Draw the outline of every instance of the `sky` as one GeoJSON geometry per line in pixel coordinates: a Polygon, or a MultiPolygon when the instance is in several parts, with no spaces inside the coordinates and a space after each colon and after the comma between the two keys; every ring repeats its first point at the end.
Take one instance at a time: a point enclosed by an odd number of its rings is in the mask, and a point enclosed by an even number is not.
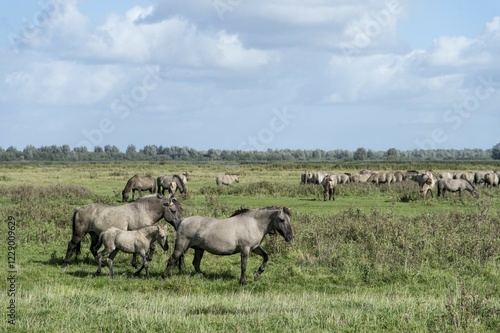
{"type": "Polygon", "coordinates": [[[473,1],[429,0],[321,0],[296,1],[228,0],[180,1],[153,0],[22,0],[0,4],[0,109],[0,148],[13,146],[21,150],[28,146],[68,145],[73,148],[85,146],[92,152],[95,146],[115,145],[123,151],[131,144],[140,149],[146,145],[190,147],[199,150],[218,149],[241,150],[295,149],[352,150],[363,148],[378,151],[389,150],[491,148],[500,141],[500,2],[496,0],[473,1]]]}

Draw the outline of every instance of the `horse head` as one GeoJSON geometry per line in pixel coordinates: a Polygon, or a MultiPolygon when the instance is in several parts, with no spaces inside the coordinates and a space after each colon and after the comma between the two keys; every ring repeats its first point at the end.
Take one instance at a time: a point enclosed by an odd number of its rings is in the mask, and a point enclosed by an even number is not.
{"type": "Polygon", "coordinates": [[[170,224],[176,228],[177,223],[181,219],[182,207],[172,193],[167,197],[158,194],[157,196],[161,201],[162,205],[164,206],[163,213],[163,218],[170,224]]]}
{"type": "Polygon", "coordinates": [[[284,207],[280,207],[277,212],[272,215],[272,219],[273,229],[279,232],[287,242],[292,240],[293,234],[290,222],[290,211],[284,207]]]}
{"type": "Polygon", "coordinates": [[[158,233],[156,239],[156,240],[160,245],[164,251],[168,251],[169,246],[168,248],[167,232],[165,228],[161,226],[158,226],[158,233]]]}
{"type": "Polygon", "coordinates": [[[122,202],[127,202],[129,198],[129,192],[125,190],[123,190],[122,193],[122,202]]]}

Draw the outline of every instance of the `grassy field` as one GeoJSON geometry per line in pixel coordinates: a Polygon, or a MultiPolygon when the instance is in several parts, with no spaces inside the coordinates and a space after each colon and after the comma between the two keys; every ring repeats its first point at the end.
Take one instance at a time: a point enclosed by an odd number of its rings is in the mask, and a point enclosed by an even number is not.
{"type": "Polygon", "coordinates": [[[468,164],[411,165],[407,164],[282,164],[154,163],[122,162],[118,163],[29,163],[0,164],[0,219],[3,223],[0,257],[3,267],[1,278],[7,283],[0,300],[4,315],[0,327],[0,332],[48,332],[67,331],[90,332],[283,332],[497,332],[500,325],[500,188],[479,188],[480,198],[476,200],[467,193],[440,198],[421,198],[413,181],[392,185],[348,184],[338,186],[335,202],[323,202],[320,186],[299,186],[300,174],[304,169],[354,173],[363,168],[378,170],[432,169],[438,171],[498,169],[498,165],[468,164]],[[130,255],[119,253],[114,262],[115,279],[109,279],[107,267],[101,277],[92,278],[96,266],[88,249],[90,242],[88,237],[84,240],[81,256],[64,270],[61,263],[71,236],[71,218],[74,208],[93,202],[121,205],[119,194],[132,174],[157,176],[183,172],[189,171],[188,195],[181,200],[185,216],[196,215],[226,217],[240,207],[254,208],[272,205],[282,205],[291,208],[294,240],[288,244],[279,236],[266,236],[262,246],[270,255],[267,268],[258,281],[250,280],[251,274],[260,264],[260,257],[253,255],[249,258],[246,287],[238,284],[240,255],[221,257],[205,254],[202,263],[205,279],[199,279],[191,265],[192,249],[186,253],[186,264],[182,273],[174,269],[170,278],[164,281],[161,277],[175,240],[174,229],[168,226],[170,249],[167,253],[157,252],[150,266],[152,278],[131,278],[130,255]],[[241,182],[230,188],[216,188],[215,175],[226,172],[239,174],[241,182]],[[10,267],[12,259],[8,245],[15,245],[15,266],[10,267]],[[9,323],[9,313],[15,313],[14,325],[9,323]],[[8,230],[15,219],[15,230],[8,230]]]}

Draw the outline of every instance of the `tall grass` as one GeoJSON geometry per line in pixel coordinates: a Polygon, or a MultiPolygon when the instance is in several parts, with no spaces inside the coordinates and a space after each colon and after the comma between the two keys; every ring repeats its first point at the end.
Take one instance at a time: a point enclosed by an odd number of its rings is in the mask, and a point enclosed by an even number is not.
{"type": "MultiPolygon", "coordinates": [[[[90,277],[96,268],[88,250],[89,240],[84,240],[81,260],[71,260],[69,268],[63,271],[60,266],[71,234],[71,217],[75,207],[97,201],[116,205],[121,204],[106,188],[98,194],[93,189],[118,177],[122,183],[128,176],[114,167],[97,167],[96,180],[86,180],[84,186],[63,182],[70,177],[58,169],[47,173],[63,175],[56,183],[36,185],[15,184],[10,174],[5,184],[0,183],[0,219],[5,222],[10,214],[16,218],[19,268],[17,302],[18,310],[17,331],[170,331],[213,332],[217,331],[264,332],[290,331],[389,332],[494,332],[500,325],[500,271],[498,265],[500,250],[500,213],[496,189],[484,190],[479,201],[470,196],[423,199],[414,193],[414,183],[407,183],[391,187],[349,184],[339,188],[336,202],[323,202],[320,186],[299,185],[296,179],[277,177],[272,181],[255,176],[233,187],[215,187],[211,175],[219,171],[200,167],[198,181],[195,172],[189,185],[190,193],[183,203],[186,216],[197,214],[224,218],[247,202],[269,203],[284,202],[292,208],[293,241],[287,244],[279,235],[266,237],[261,245],[270,255],[267,269],[257,282],[250,281],[246,287],[238,286],[239,256],[218,257],[206,254],[201,265],[207,279],[199,280],[189,263],[190,251],[182,274],[175,270],[168,280],[159,279],[170,253],[156,253],[150,267],[153,279],[130,279],[129,256],[120,253],[115,260],[116,279],[90,277]],[[365,205],[366,198],[385,205],[365,205]],[[414,207],[410,215],[403,212],[410,206],[414,207]]],[[[242,174],[267,173],[266,165],[239,166],[242,174]]],[[[260,265],[260,257],[250,256],[249,273],[260,265]]],[[[174,241],[173,229],[169,228],[171,249],[174,241]]],[[[10,328],[2,321],[0,331],[10,328]]],[[[2,294],[0,301],[6,305],[6,295],[2,294]]]]}

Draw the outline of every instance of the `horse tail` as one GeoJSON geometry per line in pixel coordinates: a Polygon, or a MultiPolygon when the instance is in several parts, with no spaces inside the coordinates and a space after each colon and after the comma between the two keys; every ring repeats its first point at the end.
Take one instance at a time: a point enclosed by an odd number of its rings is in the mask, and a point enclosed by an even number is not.
{"type": "MultiPolygon", "coordinates": [[[[76,235],[76,231],[77,217],[78,211],[79,210],[75,209],[72,220],[72,235],[73,237],[76,235]]],[[[81,238],[75,246],[74,250],[77,256],[80,255],[81,251],[81,238]]]]}
{"type": "Polygon", "coordinates": [[[152,177],[153,181],[153,185],[152,188],[151,193],[157,193],[157,181],[153,178],[155,177],[152,177]]]}
{"type": "Polygon", "coordinates": [[[97,252],[102,245],[102,235],[105,233],[101,233],[99,236],[98,240],[96,244],[93,248],[93,251],[97,252]]]}
{"type": "Polygon", "coordinates": [[[157,188],[157,193],[160,194],[161,194],[161,188],[162,176],[159,176],[157,179],[156,190],[157,188]]]}

